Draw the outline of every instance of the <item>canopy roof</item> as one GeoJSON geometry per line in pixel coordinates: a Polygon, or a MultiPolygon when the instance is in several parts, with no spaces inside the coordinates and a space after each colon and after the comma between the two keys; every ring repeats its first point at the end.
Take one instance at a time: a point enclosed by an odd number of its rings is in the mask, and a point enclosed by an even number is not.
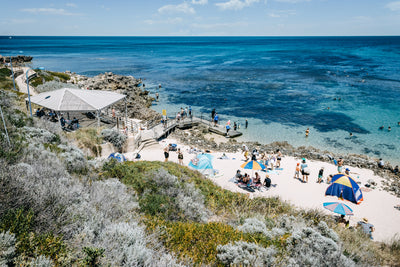
{"type": "Polygon", "coordinates": [[[36,95],[31,97],[31,102],[38,105],[42,106],[55,111],[95,111],[100,110],[109,106],[117,102],[126,97],[126,95],[120,94],[114,92],[98,90],[86,90],[70,88],[62,88],[62,89],[46,92],[36,95]]]}

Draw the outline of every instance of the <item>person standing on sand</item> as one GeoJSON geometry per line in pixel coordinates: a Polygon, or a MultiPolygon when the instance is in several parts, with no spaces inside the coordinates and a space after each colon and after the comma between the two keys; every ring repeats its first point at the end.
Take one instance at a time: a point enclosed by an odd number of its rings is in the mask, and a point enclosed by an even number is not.
{"type": "Polygon", "coordinates": [[[245,123],[245,129],[249,128],[248,127],[248,120],[246,118],[245,123]]]}
{"type": "Polygon", "coordinates": [[[228,123],[226,126],[226,136],[229,136],[230,125],[228,123]]]}
{"type": "Polygon", "coordinates": [[[297,166],[296,166],[294,178],[300,179],[299,175],[300,173],[300,163],[297,163],[297,166]]]}
{"type": "Polygon", "coordinates": [[[214,108],[211,113],[211,121],[213,121],[215,116],[216,112],[215,108],[214,108]]]}
{"type": "Polygon", "coordinates": [[[306,164],[306,159],[304,158],[302,159],[301,170],[302,174],[303,182],[308,183],[308,177],[310,174],[307,163],[306,164]]]}
{"type": "Polygon", "coordinates": [[[338,167],[337,170],[338,168],[338,173],[342,173],[343,163],[344,163],[342,158],[340,157],[338,161],[337,162],[338,167]]]}
{"type": "Polygon", "coordinates": [[[156,92],[156,101],[160,100],[159,99],[159,94],[160,93],[156,92]]]}
{"type": "Polygon", "coordinates": [[[324,167],[321,167],[321,169],[319,171],[317,183],[322,183],[323,179],[323,177],[324,167]]]}
{"type": "Polygon", "coordinates": [[[183,154],[180,149],[179,147],[177,152],[178,154],[178,164],[183,166],[183,154]]]}
{"type": "Polygon", "coordinates": [[[308,137],[309,135],[309,133],[310,131],[308,127],[305,132],[305,136],[308,137]]]}
{"type": "Polygon", "coordinates": [[[169,154],[169,150],[170,144],[164,148],[164,155],[165,159],[164,162],[168,162],[169,154]]]}
{"type": "Polygon", "coordinates": [[[278,148],[277,150],[277,157],[276,168],[280,168],[281,165],[279,164],[281,164],[282,154],[280,150],[278,148]]]}

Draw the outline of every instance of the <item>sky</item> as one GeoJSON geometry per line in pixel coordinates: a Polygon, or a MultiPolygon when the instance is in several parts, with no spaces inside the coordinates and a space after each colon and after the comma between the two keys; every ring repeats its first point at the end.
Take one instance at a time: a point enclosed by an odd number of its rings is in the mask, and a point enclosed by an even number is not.
{"type": "Polygon", "coordinates": [[[125,0],[52,0],[18,1],[4,1],[1,5],[0,28],[0,35],[12,36],[19,35],[44,36],[354,36],[377,35],[400,35],[400,1],[380,0],[125,0]]]}

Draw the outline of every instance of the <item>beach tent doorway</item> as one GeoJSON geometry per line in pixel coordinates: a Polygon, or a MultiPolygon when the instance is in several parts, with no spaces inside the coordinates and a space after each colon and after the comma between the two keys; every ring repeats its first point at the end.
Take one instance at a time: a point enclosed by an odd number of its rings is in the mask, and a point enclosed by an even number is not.
{"type": "MultiPolygon", "coordinates": [[[[98,120],[98,127],[100,124],[100,113],[102,109],[106,108],[123,99],[127,100],[125,95],[109,91],[97,90],[87,90],[72,88],[63,88],[57,90],[45,92],[31,97],[31,102],[59,113],[62,112],[96,112],[98,120]]],[[[127,106],[125,100],[125,124],[127,120],[127,106]]],[[[28,98],[26,98],[27,102],[28,98]]]]}
{"type": "Polygon", "coordinates": [[[188,165],[190,169],[196,170],[205,175],[210,176],[214,176],[215,172],[214,168],[213,170],[212,162],[213,156],[209,154],[200,154],[195,157],[197,158],[192,159],[188,165]]]}

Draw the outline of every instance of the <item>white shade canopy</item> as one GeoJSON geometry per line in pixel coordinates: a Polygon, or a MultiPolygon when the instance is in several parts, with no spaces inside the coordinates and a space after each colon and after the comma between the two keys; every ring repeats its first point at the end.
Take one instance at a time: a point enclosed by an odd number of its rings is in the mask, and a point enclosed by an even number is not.
{"type": "Polygon", "coordinates": [[[70,88],[63,88],[57,90],[41,93],[37,95],[31,97],[31,102],[46,108],[56,111],[98,111],[111,105],[117,102],[126,97],[126,95],[120,94],[114,92],[98,90],[86,90],[70,88]]]}

